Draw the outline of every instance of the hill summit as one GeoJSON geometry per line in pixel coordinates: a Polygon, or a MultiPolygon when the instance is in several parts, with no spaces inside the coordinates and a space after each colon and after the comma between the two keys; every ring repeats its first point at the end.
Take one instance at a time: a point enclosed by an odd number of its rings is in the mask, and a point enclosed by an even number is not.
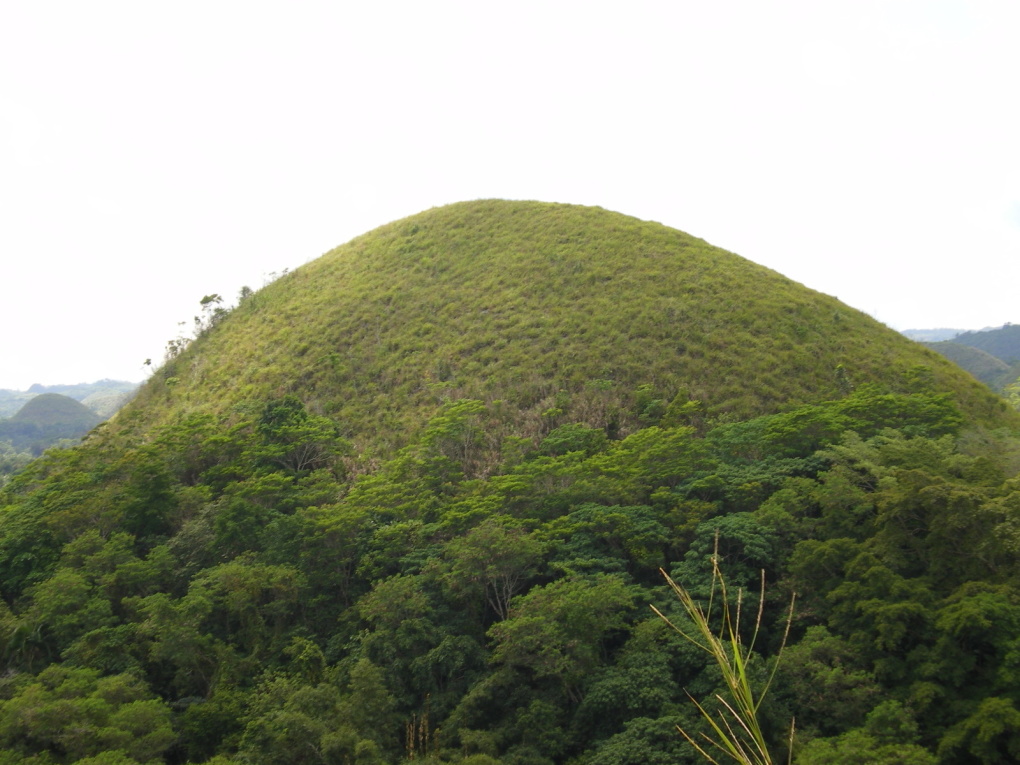
{"type": "Polygon", "coordinates": [[[502,400],[526,434],[535,435],[558,417],[626,430],[636,425],[646,402],[698,402],[707,417],[748,417],[842,395],[859,382],[878,382],[898,390],[918,385],[918,369],[939,389],[951,391],[968,414],[984,422],[1003,415],[1003,403],[945,360],[858,311],[743,258],[672,228],[597,208],[534,202],[483,200],[445,206],[385,225],[333,250],[248,297],[216,327],[155,375],[132,407],[133,416],[151,424],[183,411],[225,412],[242,400],[294,392],[313,409],[336,420],[359,445],[397,445],[447,399],[502,400]]]}

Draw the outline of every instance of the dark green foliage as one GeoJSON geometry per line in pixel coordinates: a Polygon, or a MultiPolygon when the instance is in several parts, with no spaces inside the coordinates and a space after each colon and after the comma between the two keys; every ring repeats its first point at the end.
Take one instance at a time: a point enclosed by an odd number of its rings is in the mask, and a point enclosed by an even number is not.
{"type": "MultiPolygon", "coordinates": [[[[712,429],[701,439],[691,427],[653,425],[615,439],[584,425],[565,423],[499,470],[486,457],[506,450],[485,440],[499,413],[475,400],[450,401],[398,454],[368,472],[352,458],[332,423],[288,395],[249,408],[253,420],[184,419],[147,444],[124,444],[114,457],[94,446],[47,457],[7,487],[0,545],[8,604],[0,619],[6,666],[25,677],[51,666],[142,678],[171,709],[180,751],[195,760],[233,752],[243,761],[391,761],[402,753],[454,754],[512,762],[559,762],[581,755],[593,762],[684,761],[690,752],[666,730],[687,713],[683,688],[703,698],[717,692],[721,680],[703,657],[678,645],[643,614],[641,602],[664,602],[656,569],[665,565],[694,592],[708,598],[712,555],[719,555],[733,587],[757,588],[762,569],[777,588],[803,591],[788,660],[763,719],[781,743],[784,709],[800,718],[807,762],[859,748],[875,757],[924,759],[939,751],[1009,751],[1020,609],[1015,585],[1020,495],[993,454],[965,454],[955,444],[960,417],[939,393],[887,393],[861,385],[848,397],[712,429]],[[905,728],[900,740],[876,727],[882,701],[905,703],[905,728]]],[[[778,639],[783,606],[766,601],[758,649],[767,655],[778,639]]]]}

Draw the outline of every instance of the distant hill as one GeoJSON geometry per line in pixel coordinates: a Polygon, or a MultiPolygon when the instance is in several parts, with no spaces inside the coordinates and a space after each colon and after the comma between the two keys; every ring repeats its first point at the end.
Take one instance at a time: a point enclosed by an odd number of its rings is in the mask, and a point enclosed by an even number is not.
{"type": "MultiPolygon", "coordinates": [[[[936,342],[923,342],[927,347],[943,355],[988,385],[994,390],[1005,395],[1016,406],[1020,400],[1017,395],[1020,385],[1020,326],[1007,324],[999,328],[970,331],[962,331],[951,340],[936,342]]],[[[944,330],[910,330],[917,333],[936,333],[944,330]]]]}
{"type": "Polygon", "coordinates": [[[943,355],[969,372],[983,382],[994,388],[1000,387],[1003,383],[1003,378],[1009,375],[1011,366],[1002,360],[981,349],[955,341],[943,341],[923,343],[928,347],[943,355]]]}
{"type": "Polygon", "coordinates": [[[921,342],[929,343],[950,340],[966,330],[962,329],[936,328],[938,329],[910,329],[902,331],[902,334],[911,339],[921,342]]]}
{"type": "Polygon", "coordinates": [[[0,421],[0,439],[8,440],[16,450],[28,450],[35,454],[39,454],[50,446],[63,439],[78,439],[102,421],[101,417],[78,401],[64,395],[53,393],[45,393],[36,396],[27,401],[15,415],[6,421],[0,421]]]}
{"type": "Polygon", "coordinates": [[[37,394],[30,393],[26,391],[15,390],[11,389],[0,389],[0,418],[11,416],[21,408],[26,402],[37,394]]]}
{"type": "Polygon", "coordinates": [[[86,398],[97,393],[106,393],[111,392],[130,393],[138,387],[138,383],[108,379],[103,379],[89,383],[43,385],[36,383],[29,388],[28,392],[33,394],[50,393],[58,393],[82,402],[86,398]]]}
{"type": "Polygon", "coordinates": [[[1007,324],[998,329],[964,332],[954,338],[954,342],[980,349],[1008,363],[1020,361],[1020,325],[1007,324]]]}
{"type": "Polygon", "coordinates": [[[110,389],[96,391],[81,399],[81,403],[94,412],[103,419],[109,418],[128,402],[134,394],[134,388],[128,391],[121,391],[110,389]]]}
{"type": "Polygon", "coordinates": [[[26,391],[0,389],[0,417],[9,417],[19,410],[29,399],[44,393],[54,393],[63,395],[83,403],[103,419],[108,418],[127,402],[138,388],[138,383],[108,379],[105,379],[90,383],[48,385],[34,384],[26,391]]]}

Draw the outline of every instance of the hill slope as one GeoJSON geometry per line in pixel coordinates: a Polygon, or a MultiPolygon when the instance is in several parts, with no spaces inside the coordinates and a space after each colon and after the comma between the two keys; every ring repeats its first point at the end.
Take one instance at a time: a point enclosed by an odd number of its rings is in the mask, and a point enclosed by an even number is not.
{"type": "Polygon", "coordinates": [[[324,255],[247,299],[204,338],[154,376],[130,410],[144,424],[184,411],[224,412],[243,399],[296,391],[312,408],[337,419],[358,444],[399,443],[447,398],[504,399],[517,414],[518,425],[540,432],[543,412],[560,411],[569,419],[597,408],[624,429],[634,426],[638,388],[649,385],[654,399],[692,398],[702,403],[708,416],[746,417],[843,394],[854,384],[871,380],[902,390],[920,365],[927,367],[937,388],[952,391],[966,411],[983,422],[1001,415],[1002,403],[942,358],[857,311],[760,266],[674,229],[599,209],[556,204],[488,200],[451,205],[388,224],[324,255]]]}

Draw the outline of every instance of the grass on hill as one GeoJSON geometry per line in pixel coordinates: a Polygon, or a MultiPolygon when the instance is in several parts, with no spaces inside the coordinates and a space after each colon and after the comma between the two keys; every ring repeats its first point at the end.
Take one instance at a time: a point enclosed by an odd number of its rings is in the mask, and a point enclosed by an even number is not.
{"type": "Polygon", "coordinates": [[[930,384],[953,393],[970,416],[988,423],[1004,415],[1004,403],[938,355],[838,301],[680,231],[598,208],[531,202],[489,200],[452,204],[388,224],[329,252],[246,298],[234,311],[154,375],[120,420],[151,425],[192,411],[227,415],[240,402],[296,392],[313,410],[336,419],[359,446],[392,450],[445,400],[466,397],[502,402],[509,423],[524,435],[541,435],[562,422],[579,421],[625,433],[641,424],[643,414],[696,400],[707,419],[744,418],[845,394],[855,384],[875,380],[897,390],[930,384]]]}

